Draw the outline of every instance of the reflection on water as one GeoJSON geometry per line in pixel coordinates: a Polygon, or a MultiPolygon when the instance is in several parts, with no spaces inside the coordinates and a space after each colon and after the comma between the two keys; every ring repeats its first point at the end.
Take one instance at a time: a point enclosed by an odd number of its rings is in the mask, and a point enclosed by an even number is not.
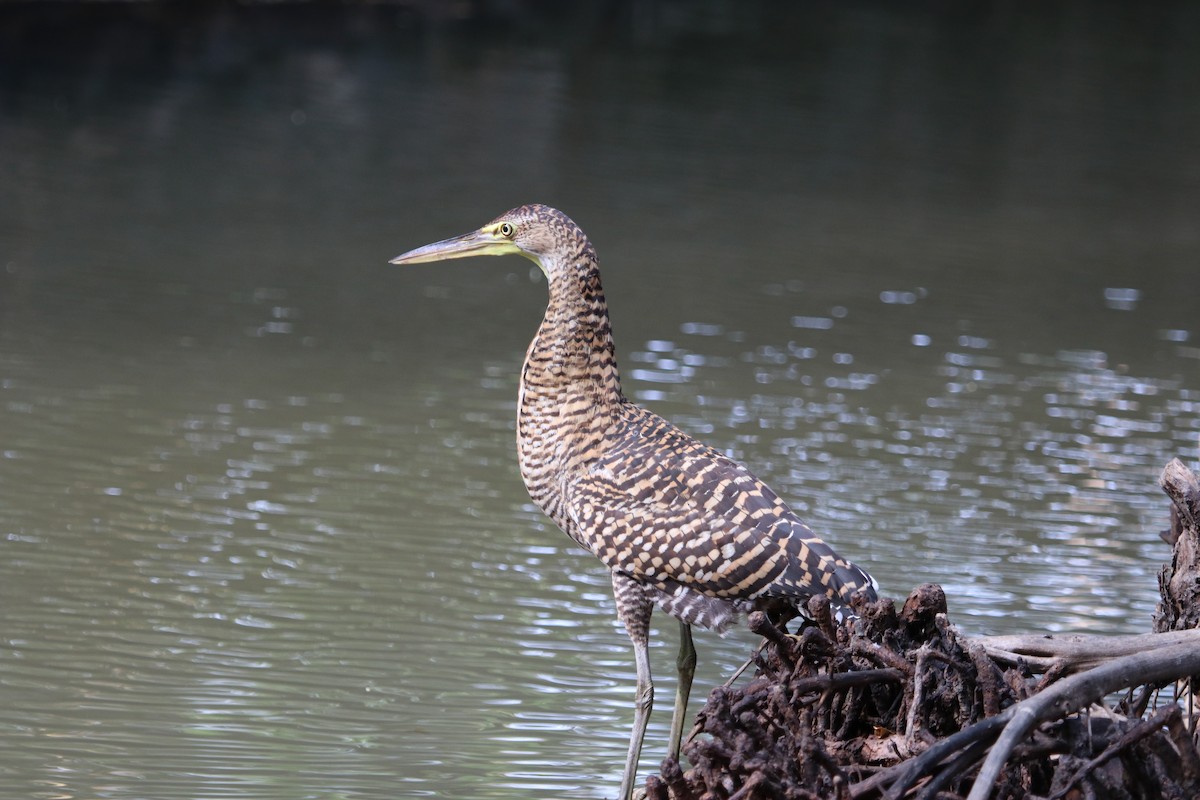
{"type": "MultiPolygon", "coordinates": [[[[1171,456],[1195,460],[1200,442],[1200,332],[1195,326],[1198,101],[1195,75],[1194,11],[1184,3],[1125,20],[1116,10],[1045,9],[1038,18],[980,12],[950,17],[877,9],[784,10],[776,6],[662,3],[464,23],[397,8],[199,11],[182,26],[152,8],[83,10],[94,26],[68,25],[55,11],[7,13],[0,67],[0,494],[0,795],[31,798],[604,797],[614,794],[631,717],[633,664],[602,566],[546,523],[519,485],[513,442],[517,369],[544,302],[544,287],[519,259],[389,270],[385,261],[404,249],[472,228],[520,201],[560,204],[594,237],[602,259],[627,391],[702,438],[744,460],[895,596],[928,579],[946,585],[955,621],[971,632],[1146,631],[1155,600],[1167,507],[1154,482],[1171,456]]],[[[698,696],[739,666],[754,638],[699,636],[698,696]]],[[[669,698],[674,625],[659,622],[652,659],[669,698]]],[[[662,757],[668,711],[652,722],[643,768],[662,757]]]]}

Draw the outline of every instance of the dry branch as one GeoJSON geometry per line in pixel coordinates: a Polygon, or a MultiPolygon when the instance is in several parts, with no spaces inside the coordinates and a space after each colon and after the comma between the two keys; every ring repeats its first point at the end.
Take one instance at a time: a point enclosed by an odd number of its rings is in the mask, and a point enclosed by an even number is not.
{"type": "Polygon", "coordinates": [[[1023,662],[1036,672],[1043,672],[1057,665],[1066,675],[1094,668],[1114,659],[1145,652],[1151,649],[1177,644],[1190,644],[1200,648],[1200,630],[1183,630],[1173,632],[1118,636],[1082,635],[1015,635],[972,638],[971,642],[980,644],[988,657],[1005,666],[1015,666],[1023,662]]]}
{"type": "Polygon", "coordinates": [[[1008,709],[1000,715],[1008,720],[1001,735],[990,751],[967,800],[985,800],[990,796],[992,787],[1013,750],[1041,722],[1064,718],[1098,701],[1106,695],[1136,685],[1166,683],[1200,671],[1200,650],[1194,642],[1184,642],[1120,658],[1063,680],[1034,696],[1008,709]]]}

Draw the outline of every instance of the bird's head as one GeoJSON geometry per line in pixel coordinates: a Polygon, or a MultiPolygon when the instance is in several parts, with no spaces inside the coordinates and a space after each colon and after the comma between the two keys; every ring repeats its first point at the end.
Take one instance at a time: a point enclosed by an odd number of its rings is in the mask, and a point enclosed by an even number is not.
{"type": "Polygon", "coordinates": [[[566,259],[585,254],[594,260],[595,254],[589,241],[576,224],[562,212],[547,206],[534,204],[514,208],[474,231],[415,249],[392,259],[390,263],[400,265],[411,264],[487,255],[521,255],[536,263],[549,278],[553,278],[552,272],[566,259]]]}

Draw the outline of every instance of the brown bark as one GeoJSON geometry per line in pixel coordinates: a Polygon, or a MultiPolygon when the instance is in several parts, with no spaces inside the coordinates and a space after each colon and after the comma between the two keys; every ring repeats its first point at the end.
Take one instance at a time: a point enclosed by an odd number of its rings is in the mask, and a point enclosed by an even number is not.
{"type": "Polygon", "coordinates": [[[1178,459],[1173,459],[1164,469],[1159,482],[1172,502],[1172,532],[1175,537],[1172,561],[1159,572],[1160,600],[1154,617],[1155,632],[1184,630],[1200,628],[1200,479],[1178,459]]]}

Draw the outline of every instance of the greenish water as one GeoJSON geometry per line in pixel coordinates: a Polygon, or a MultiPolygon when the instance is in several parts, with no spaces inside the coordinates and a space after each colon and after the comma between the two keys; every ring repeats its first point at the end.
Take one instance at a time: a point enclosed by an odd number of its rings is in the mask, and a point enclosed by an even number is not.
{"type": "MultiPolygon", "coordinates": [[[[810,9],[720,4],[639,4],[460,23],[391,8],[198,10],[181,22],[148,8],[0,13],[0,431],[0,796],[39,798],[613,797],[631,718],[633,665],[602,566],[542,519],[520,486],[513,443],[517,369],[545,302],[545,287],[520,258],[394,269],[385,262],[406,249],[473,228],[513,205],[537,200],[564,208],[590,233],[600,253],[627,392],[690,431],[744,460],[897,598],[925,580],[945,585],[954,621],[972,633],[1148,630],[1167,511],[1156,477],[1171,456],[1195,463],[1200,445],[1200,333],[1195,324],[1200,227],[1200,103],[1192,7],[940,14],[867,7],[810,9]]],[[[697,698],[732,672],[755,642],[747,632],[701,637],[697,698]]],[[[670,697],[675,625],[660,618],[652,662],[670,697]]],[[[642,770],[663,755],[669,711],[654,716],[642,770]]]]}

